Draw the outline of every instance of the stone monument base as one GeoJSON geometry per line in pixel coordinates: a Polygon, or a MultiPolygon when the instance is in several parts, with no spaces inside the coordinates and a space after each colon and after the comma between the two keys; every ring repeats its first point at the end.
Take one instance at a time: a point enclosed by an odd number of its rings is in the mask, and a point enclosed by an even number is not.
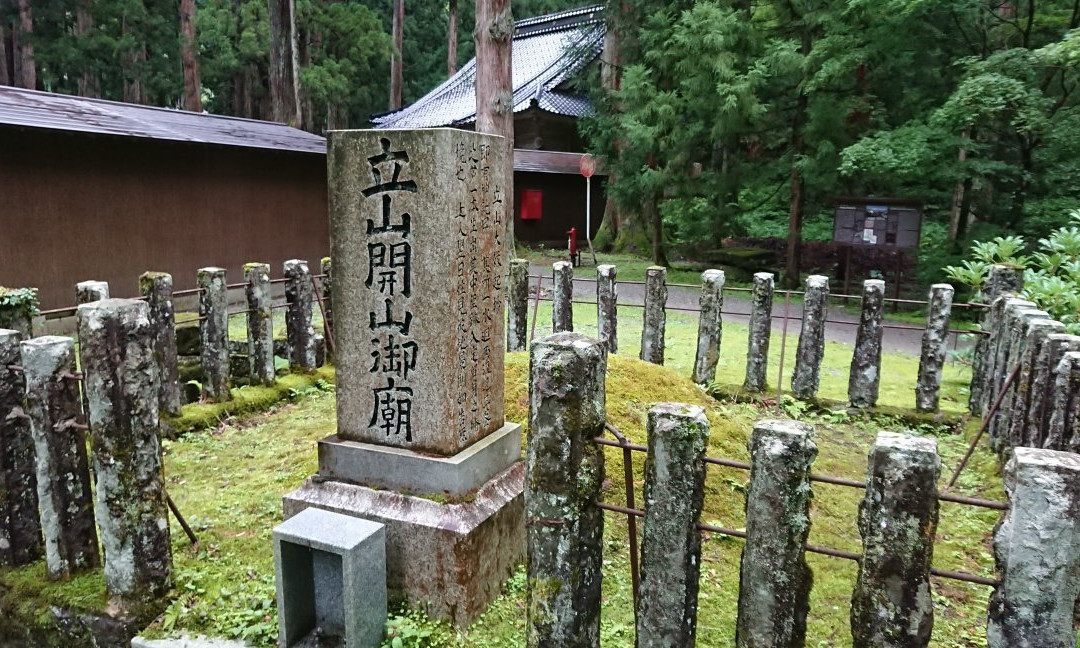
{"type": "Polygon", "coordinates": [[[519,461],[483,484],[471,499],[457,503],[442,503],[429,499],[314,477],[283,498],[283,513],[286,520],[309,506],[379,522],[386,526],[387,587],[390,598],[404,599],[413,607],[424,609],[433,617],[448,620],[460,627],[466,627],[501,593],[503,585],[525,554],[524,485],[524,465],[519,461]]]}

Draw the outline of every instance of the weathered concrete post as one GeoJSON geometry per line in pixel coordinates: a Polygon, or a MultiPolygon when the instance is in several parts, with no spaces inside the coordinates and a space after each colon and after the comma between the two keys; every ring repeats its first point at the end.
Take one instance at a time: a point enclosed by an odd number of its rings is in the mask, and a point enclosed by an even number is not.
{"type": "Polygon", "coordinates": [[[881,280],[865,280],[864,285],[860,319],[850,372],[848,394],[851,405],[860,408],[872,407],[876,405],[879,393],[881,355],[883,331],[883,313],[885,282],[881,280]]]}
{"type": "Polygon", "coordinates": [[[223,268],[209,267],[197,270],[197,286],[200,290],[199,297],[199,305],[202,367],[203,373],[202,391],[205,398],[215,402],[222,402],[230,399],[229,382],[228,303],[226,272],[223,268]]]}
{"type": "Polygon", "coordinates": [[[664,365],[667,290],[666,281],[666,268],[655,266],[646,268],[643,324],[640,355],[640,359],[650,363],[664,365]]]}
{"type": "Polygon", "coordinates": [[[1049,358],[1042,352],[1050,334],[1063,334],[1066,328],[1062,323],[1048,319],[1036,319],[1028,323],[1024,335],[1023,350],[1020,357],[1021,369],[1016,381],[1012,399],[1009,408],[1011,415],[1006,421],[1004,432],[1007,438],[1008,447],[1025,446],[1032,445],[1026,437],[1030,421],[1032,430],[1041,432],[1031,409],[1034,396],[1033,389],[1037,384],[1045,384],[1050,370],[1048,366],[1040,364],[1040,358],[1045,362],[1049,358]]]}
{"type": "Polygon", "coordinates": [[[829,279],[821,275],[811,275],[806,278],[800,335],[796,354],[795,365],[791,380],[792,393],[799,399],[810,399],[815,397],[820,384],[820,368],[825,348],[825,322],[827,318],[827,312],[829,289],[829,279]]]}
{"type": "MultiPolygon", "coordinates": [[[[1057,397],[1056,388],[1057,370],[1062,360],[1068,352],[1080,351],[1080,336],[1061,333],[1053,333],[1048,336],[1041,347],[1036,363],[1040,370],[1034,377],[1031,388],[1029,414],[1026,418],[1026,428],[1024,436],[1027,442],[1023,445],[1059,450],[1067,449],[1062,445],[1046,445],[1051,429],[1051,420],[1057,397]]],[[[1061,399],[1067,403],[1069,396],[1067,391],[1060,395],[1061,399]]]]}
{"type": "Polygon", "coordinates": [[[159,404],[162,411],[172,415],[179,415],[182,404],[182,396],[177,363],[177,349],[175,319],[175,314],[172,297],[173,279],[170,274],[161,272],[145,272],[139,278],[140,294],[145,297],[148,305],[151,324],[153,330],[155,357],[160,378],[160,393],[159,404]]]}
{"type": "MultiPolygon", "coordinates": [[[[986,389],[988,379],[992,374],[992,361],[994,342],[989,336],[978,336],[973,361],[972,377],[969,400],[969,408],[974,415],[981,415],[985,413],[987,396],[986,389]]],[[[1001,296],[1008,294],[1019,294],[1023,289],[1023,270],[1012,266],[995,265],[990,268],[988,279],[982,290],[981,299],[984,303],[994,305],[1001,296]]],[[[980,329],[989,332],[995,331],[1000,322],[1002,310],[993,306],[985,311],[980,329]]]]}
{"type": "Polygon", "coordinates": [[[648,450],[645,469],[645,513],[642,547],[640,593],[637,611],[637,647],[642,648],[664,648],[672,646],[693,646],[695,642],[701,547],[701,534],[697,527],[704,500],[705,465],[702,461],[709,438],[709,424],[702,407],[671,403],[654,405],[647,416],[648,450]]]}
{"type": "Polygon", "coordinates": [[[273,336],[273,321],[272,298],[270,279],[270,265],[261,263],[249,263],[244,266],[246,303],[248,311],[246,315],[248,357],[249,355],[250,378],[253,384],[272,385],[276,379],[273,336]]]}
{"type": "Polygon", "coordinates": [[[33,434],[40,519],[45,542],[46,565],[50,578],[67,578],[73,574],[93,568],[100,564],[98,550],[85,431],[81,428],[82,406],[78,382],[69,378],[76,370],[75,341],[67,337],[45,336],[22,342],[21,355],[26,383],[26,404],[33,434]]]}
{"type": "Polygon", "coordinates": [[[15,368],[21,362],[20,345],[23,334],[12,329],[0,329],[0,565],[19,566],[36,561],[42,555],[42,534],[39,520],[35,465],[35,452],[29,419],[24,410],[25,384],[23,374],[15,368]]]}
{"type": "Polygon", "coordinates": [[[320,263],[322,277],[319,288],[319,296],[321,298],[323,321],[323,335],[327,343],[327,357],[332,359],[333,351],[332,344],[329,342],[334,339],[333,332],[334,328],[333,315],[332,284],[333,273],[332,270],[332,261],[331,257],[323,257],[320,263]]]}
{"type": "Polygon", "coordinates": [[[105,560],[104,570],[107,592],[127,602],[145,601],[163,596],[170,588],[172,564],[156,397],[158,376],[152,353],[148,308],[144,303],[130,300],[110,299],[80,306],[77,312],[81,362],[88,402],[94,472],[97,476],[95,509],[105,560]]]}
{"type": "Polygon", "coordinates": [[[109,286],[107,282],[94,280],[88,280],[76,284],[76,303],[79,304],[89,303],[109,298],[109,286]]]}
{"type": "Polygon", "coordinates": [[[1048,449],[1080,452],[1080,351],[1065,353],[1056,367],[1052,392],[1052,407],[1046,437],[1042,446],[1048,449]]]}
{"type": "Polygon", "coordinates": [[[529,262],[524,259],[513,259],[509,264],[507,299],[507,351],[512,352],[526,351],[528,342],[528,308],[529,286],[529,262]]]}
{"type": "Polygon", "coordinates": [[[597,336],[605,345],[608,353],[617,353],[618,349],[617,320],[617,266],[607,264],[597,265],[597,321],[598,331],[597,336]]]}
{"type": "Polygon", "coordinates": [[[572,302],[573,288],[573,265],[567,261],[558,261],[553,264],[552,320],[554,333],[573,331],[573,306],[572,302]]]}
{"type": "Polygon", "coordinates": [[[859,508],[858,525],[864,548],[851,608],[851,627],[854,648],[878,648],[891,647],[920,648],[928,645],[933,627],[933,606],[929,580],[938,515],[937,480],[940,473],[940,459],[933,439],[881,432],[869,454],[866,494],[859,508]]]}
{"type": "Polygon", "coordinates": [[[1030,448],[1016,448],[1005,469],[1005,483],[1010,499],[1010,509],[994,533],[994,551],[1001,582],[990,598],[987,629],[988,648],[1075,648],[1076,632],[1074,628],[1074,605],[1080,595],[1080,553],[1075,548],[1080,545],[1080,455],[1030,448]]]}
{"type": "Polygon", "coordinates": [[[307,261],[294,259],[284,262],[284,273],[287,279],[285,293],[288,306],[286,317],[287,333],[290,357],[290,370],[307,372],[316,369],[316,343],[313,325],[313,286],[307,261]]]}
{"type": "Polygon", "coordinates": [[[754,280],[749,327],[748,348],[746,366],[746,374],[743,390],[754,393],[766,390],[769,347],[771,332],[771,316],[774,287],[774,277],[772,273],[761,272],[754,275],[754,280]]]}
{"type": "Polygon", "coordinates": [[[801,647],[804,642],[812,573],[804,558],[806,540],[810,527],[809,507],[812,496],[810,470],[817,453],[812,426],[795,421],[765,420],[756,423],[750,441],[752,467],[746,497],[746,539],[742,553],[736,639],[736,648],[801,647]]]}
{"type": "Polygon", "coordinates": [[[704,384],[714,379],[719,356],[722,337],[722,325],[723,291],[725,280],[724,271],[711,269],[702,272],[702,286],[698,304],[700,308],[697,347],[693,376],[694,383],[704,384]]]}
{"type": "Polygon", "coordinates": [[[601,604],[603,512],[596,504],[605,477],[603,452],[592,440],[603,433],[606,416],[605,403],[606,352],[601,342],[577,333],[561,333],[533,343],[530,350],[530,433],[526,455],[525,504],[528,576],[526,637],[529,648],[598,648],[601,604]]]}
{"type": "Polygon", "coordinates": [[[917,412],[936,412],[938,408],[943,368],[948,349],[948,333],[954,290],[950,284],[933,284],[930,289],[926,326],[923,336],[917,385],[915,391],[917,412]]]}

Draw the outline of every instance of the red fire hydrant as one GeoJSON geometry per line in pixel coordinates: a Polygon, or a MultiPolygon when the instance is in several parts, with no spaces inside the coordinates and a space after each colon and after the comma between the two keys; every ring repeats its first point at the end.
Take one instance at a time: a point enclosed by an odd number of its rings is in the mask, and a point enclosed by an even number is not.
{"type": "Polygon", "coordinates": [[[577,238],[577,232],[576,227],[572,227],[567,231],[568,239],[568,247],[570,262],[575,266],[580,265],[580,253],[578,249],[577,238]]]}

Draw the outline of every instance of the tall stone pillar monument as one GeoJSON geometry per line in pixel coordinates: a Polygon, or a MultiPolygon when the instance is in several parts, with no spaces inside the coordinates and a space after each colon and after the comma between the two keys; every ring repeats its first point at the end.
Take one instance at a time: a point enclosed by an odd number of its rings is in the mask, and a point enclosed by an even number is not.
{"type": "Polygon", "coordinates": [[[524,553],[524,513],[520,426],[503,420],[505,201],[509,200],[501,176],[505,153],[498,137],[451,129],[335,131],[328,138],[329,186],[337,376],[337,435],[319,441],[319,474],[283,499],[286,518],[312,506],[385,523],[389,596],[403,597],[433,614],[464,626],[487,607],[524,553]]]}

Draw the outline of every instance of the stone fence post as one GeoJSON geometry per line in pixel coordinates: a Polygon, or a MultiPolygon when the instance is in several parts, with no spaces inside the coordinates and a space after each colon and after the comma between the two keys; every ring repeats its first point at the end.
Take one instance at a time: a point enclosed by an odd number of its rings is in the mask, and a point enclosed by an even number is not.
{"type": "Polygon", "coordinates": [[[746,364],[746,373],[743,390],[754,393],[766,390],[770,338],[771,334],[771,316],[774,287],[774,277],[772,273],[761,272],[754,275],[751,309],[749,324],[748,348],[746,364]]]}
{"type": "Polygon", "coordinates": [[[42,534],[39,520],[34,445],[29,418],[24,410],[25,384],[23,375],[17,368],[21,361],[20,343],[25,334],[15,330],[0,328],[0,566],[18,566],[28,564],[38,560],[42,553],[42,534]]]}
{"type": "Polygon", "coordinates": [[[528,343],[528,307],[529,285],[529,262],[524,259],[515,259],[510,262],[508,277],[507,302],[507,352],[514,352],[526,351],[528,343]]]}
{"type": "Polygon", "coordinates": [[[987,370],[982,390],[983,396],[980,411],[985,414],[997,398],[1007,377],[1012,371],[1014,362],[1008,363],[1009,339],[1007,321],[1014,316],[1012,312],[1016,308],[1035,309],[1035,303],[1006,295],[1000,296],[991,306],[993,321],[986,362],[987,370]]]}
{"type": "Polygon", "coordinates": [[[641,560],[640,596],[637,608],[637,648],[665,648],[673,646],[691,646],[695,644],[701,548],[701,534],[698,528],[704,497],[705,465],[702,461],[709,438],[709,424],[702,407],[671,403],[653,405],[647,418],[648,454],[646,459],[644,492],[645,510],[641,560]]]}
{"type": "Polygon", "coordinates": [[[666,268],[658,266],[646,268],[643,323],[640,354],[640,359],[649,362],[660,365],[664,365],[667,290],[666,281],[666,268]]]}
{"type": "Polygon", "coordinates": [[[94,471],[97,477],[95,509],[105,561],[104,572],[107,592],[125,602],[141,602],[161,597],[170,589],[172,564],[169,525],[167,517],[157,403],[158,375],[152,352],[152,336],[147,305],[140,301],[112,299],[81,305],[77,312],[81,361],[88,404],[94,471]]]}
{"type": "Polygon", "coordinates": [[[215,402],[228,401],[231,397],[229,387],[228,295],[225,270],[217,267],[208,267],[197,270],[197,286],[200,290],[199,297],[199,306],[202,368],[203,374],[202,392],[204,397],[215,402]]]}
{"type": "Polygon", "coordinates": [[[1011,300],[1006,303],[1003,325],[1000,335],[997,363],[1001,371],[994,377],[995,385],[993,392],[995,396],[1004,389],[1007,376],[1016,366],[1020,366],[1020,373],[1002,399],[998,410],[989,425],[987,431],[991,447],[1001,454],[1011,447],[1010,425],[1017,388],[1024,370],[1023,356],[1029,327],[1037,320],[1049,320],[1049,313],[1026,305],[1030,303],[1019,300],[1011,300]]]}
{"type": "Polygon", "coordinates": [[[313,289],[310,272],[307,261],[294,259],[284,262],[284,273],[287,280],[285,294],[288,305],[286,320],[290,359],[290,370],[306,372],[316,369],[316,341],[312,323],[313,289]]]}
{"type": "Polygon", "coordinates": [[[526,637],[529,648],[598,648],[601,602],[603,512],[596,504],[605,477],[603,452],[592,440],[603,434],[606,416],[605,401],[606,352],[601,342],[579,334],[563,332],[533,343],[530,349],[530,431],[526,455],[525,500],[528,576],[526,637]]]}
{"type": "Polygon", "coordinates": [[[693,375],[694,383],[703,384],[714,380],[719,357],[722,338],[722,324],[723,292],[725,281],[725,273],[720,270],[709,269],[702,273],[702,285],[699,300],[700,313],[699,318],[697,346],[693,375]]]}
{"type": "MultiPolygon", "coordinates": [[[[982,331],[995,332],[1000,322],[1001,309],[993,307],[1003,295],[1020,293],[1023,289],[1023,269],[1000,265],[993,265],[990,270],[987,281],[982,291],[981,299],[982,303],[990,304],[991,308],[985,310],[980,327],[982,331]]],[[[994,345],[993,338],[989,336],[979,336],[974,353],[971,385],[969,401],[969,408],[974,415],[984,415],[987,404],[986,384],[992,373],[992,365],[991,358],[994,345]]]]}
{"type": "Polygon", "coordinates": [[[1029,418],[1032,432],[1038,430],[1040,421],[1036,421],[1032,407],[1035,386],[1040,384],[1045,385],[1050,368],[1040,364],[1039,359],[1048,360],[1047,355],[1042,351],[1050,334],[1063,334],[1066,330],[1062,323],[1048,319],[1038,319],[1028,323],[1023,344],[1023,351],[1020,357],[1021,369],[1015,384],[1009,409],[1011,415],[1003,430],[1008,447],[1032,446],[1027,437],[1029,429],[1029,418]]]}
{"type": "Polygon", "coordinates": [[[319,284],[319,297],[321,297],[324,337],[327,342],[326,357],[332,357],[334,351],[332,341],[334,340],[333,331],[332,268],[332,261],[330,257],[323,257],[320,263],[322,278],[319,284]]]}
{"type": "MultiPolygon", "coordinates": [[[[1049,335],[1043,343],[1036,361],[1039,370],[1032,382],[1029,414],[1026,418],[1025,445],[1060,450],[1067,449],[1063,446],[1045,445],[1051,430],[1051,420],[1057,398],[1056,391],[1056,382],[1060,363],[1068,352],[1080,351],[1080,336],[1060,333],[1054,333],[1049,335]]],[[[1059,397],[1066,403],[1069,399],[1069,394],[1067,390],[1059,397]]]]}
{"type": "Polygon", "coordinates": [[[568,332],[573,331],[573,306],[572,302],[573,290],[573,265],[567,261],[558,261],[553,264],[552,318],[553,333],[568,332]]]}
{"type": "Polygon", "coordinates": [[[850,371],[848,394],[851,405],[860,408],[872,407],[876,405],[879,393],[881,359],[883,312],[885,288],[885,282],[881,280],[865,280],[863,290],[862,307],[850,371]]]}
{"type": "Polygon", "coordinates": [[[88,280],[76,284],[76,304],[80,304],[89,303],[109,298],[109,285],[106,281],[88,280]]]}
{"type": "Polygon", "coordinates": [[[764,420],[756,423],[750,439],[750,450],[752,465],[746,497],[746,537],[742,555],[736,637],[736,648],[799,647],[804,643],[812,575],[803,555],[810,526],[809,508],[812,495],[810,470],[817,453],[812,426],[800,422],[781,420],[764,420]]]}
{"type": "Polygon", "coordinates": [[[250,377],[253,384],[266,385],[273,385],[276,379],[273,332],[273,314],[269,264],[257,263],[249,263],[244,266],[246,304],[247,343],[249,359],[250,377]]]}
{"type": "Polygon", "coordinates": [[[1023,447],[1015,449],[1005,469],[1005,483],[1010,497],[1010,508],[994,533],[994,551],[1001,582],[990,598],[987,629],[988,648],[1075,648],[1077,632],[1074,628],[1074,605],[1080,595],[1080,553],[1075,548],[1080,545],[1080,456],[1075,454],[1023,447]]]}
{"type": "Polygon", "coordinates": [[[881,432],[869,454],[866,493],[859,509],[858,525],[864,548],[851,608],[851,627],[854,648],[874,648],[886,646],[925,647],[929,643],[933,626],[933,607],[929,580],[938,515],[938,493],[936,484],[940,473],[940,459],[933,439],[881,432]]]}
{"type": "Polygon", "coordinates": [[[597,336],[605,345],[608,353],[617,353],[618,347],[617,322],[617,267],[613,265],[598,265],[596,269],[597,273],[597,323],[598,331],[597,336]]]}
{"type": "Polygon", "coordinates": [[[820,368],[825,348],[825,326],[826,322],[829,290],[829,279],[819,274],[806,277],[801,329],[796,353],[795,366],[791,379],[792,392],[799,399],[810,399],[816,396],[820,383],[820,368]]]}
{"type": "Polygon", "coordinates": [[[68,337],[44,336],[21,343],[21,355],[26,383],[26,403],[33,436],[41,524],[44,535],[47,572],[52,579],[66,578],[99,565],[97,530],[95,524],[85,431],[82,427],[82,405],[78,383],[70,377],[75,373],[75,341],[68,337]]]}
{"type": "Polygon", "coordinates": [[[916,390],[916,410],[922,412],[936,412],[938,409],[943,368],[948,348],[948,332],[954,293],[952,285],[942,283],[932,285],[929,292],[926,327],[923,333],[919,370],[916,390]]]}
{"type": "Polygon", "coordinates": [[[153,331],[155,359],[157,364],[160,378],[160,393],[159,402],[161,410],[171,415],[177,415],[181,412],[182,396],[177,363],[177,349],[175,315],[172,296],[173,288],[173,279],[170,274],[161,272],[145,272],[139,279],[140,294],[145,297],[149,308],[149,315],[153,331]]]}
{"type": "Polygon", "coordinates": [[[1052,392],[1052,405],[1046,437],[1042,447],[1054,450],[1065,450],[1080,453],[1080,351],[1072,351],[1064,354],[1056,367],[1052,392]]]}

